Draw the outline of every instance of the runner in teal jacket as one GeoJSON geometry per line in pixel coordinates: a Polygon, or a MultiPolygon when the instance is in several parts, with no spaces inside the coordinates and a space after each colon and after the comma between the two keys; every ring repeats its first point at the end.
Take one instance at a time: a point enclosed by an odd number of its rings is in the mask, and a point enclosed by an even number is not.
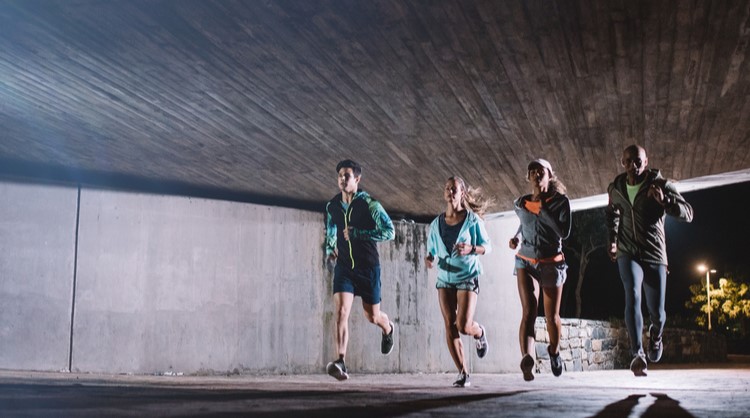
{"type": "MultiPolygon", "coordinates": [[[[464,256],[457,256],[454,248],[447,248],[440,234],[440,224],[445,222],[445,215],[441,214],[431,222],[427,245],[427,252],[437,259],[438,271],[438,288],[442,284],[457,284],[480,276],[483,272],[482,264],[479,260],[478,254],[474,253],[464,256]]],[[[491,243],[482,219],[474,211],[467,211],[466,219],[460,229],[456,243],[465,243],[471,246],[483,246],[486,254],[491,251],[491,243]]]]}
{"type": "Polygon", "coordinates": [[[488,343],[484,327],[473,320],[479,288],[479,277],[483,269],[477,256],[491,252],[490,241],[481,216],[490,204],[477,189],[466,187],[465,183],[460,177],[452,177],[445,183],[444,194],[447,209],[431,223],[427,246],[428,254],[425,261],[428,268],[432,268],[433,264],[437,264],[438,268],[437,290],[446,331],[446,338],[450,353],[459,372],[457,380],[452,384],[457,387],[471,386],[460,334],[469,335],[475,339],[478,358],[484,357],[488,350],[488,343]]]}

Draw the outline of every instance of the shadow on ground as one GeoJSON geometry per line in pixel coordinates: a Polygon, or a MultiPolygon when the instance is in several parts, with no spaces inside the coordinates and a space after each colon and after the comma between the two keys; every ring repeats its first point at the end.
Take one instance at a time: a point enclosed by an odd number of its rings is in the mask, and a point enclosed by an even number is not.
{"type": "Polygon", "coordinates": [[[317,390],[283,391],[167,388],[149,387],[94,386],[82,384],[66,385],[0,384],[0,411],[8,415],[69,416],[94,414],[98,411],[114,415],[134,415],[138,412],[183,415],[219,416],[241,414],[263,417],[287,417],[295,411],[309,417],[347,416],[360,418],[377,417],[393,417],[464,405],[474,402],[512,396],[526,392],[484,393],[448,396],[420,393],[407,394],[414,399],[395,400],[387,393],[375,393],[368,391],[331,391],[317,390]]]}
{"type": "MultiPolygon", "coordinates": [[[[640,417],[643,418],[660,418],[664,417],[679,418],[694,418],[696,417],[680,406],[680,402],[662,393],[650,393],[656,399],[640,417]]],[[[626,418],[630,417],[634,409],[638,404],[641,399],[648,395],[642,394],[633,394],[619,401],[609,404],[601,411],[590,418],[626,418]]]]}

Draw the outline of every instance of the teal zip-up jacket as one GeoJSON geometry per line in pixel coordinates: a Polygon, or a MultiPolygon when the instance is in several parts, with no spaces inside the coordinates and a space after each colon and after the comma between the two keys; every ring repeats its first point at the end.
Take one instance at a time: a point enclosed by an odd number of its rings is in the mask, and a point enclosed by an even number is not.
{"type": "Polygon", "coordinates": [[[693,217],[693,208],[685,200],[676,189],[673,183],[663,178],[658,169],[648,169],[644,181],[635,198],[632,205],[626,192],[627,173],[623,173],[617,176],[608,188],[609,201],[606,211],[607,226],[609,233],[609,242],[617,244],[617,256],[626,254],[648,263],[668,265],[664,225],[665,221],[665,215],[669,215],[682,222],[691,222],[693,217]],[[664,190],[665,197],[669,203],[664,207],[648,195],[648,189],[652,184],[656,184],[664,190]]]}
{"type": "Polygon", "coordinates": [[[340,192],[327,203],[325,213],[326,234],[325,245],[326,256],[332,255],[335,248],[338,252],[337,265],[351,269],[358,268],[370,268],[379,265],[379,256],[375,242],[392,240],[395,235],[394,226],[389,216],[378,201],[374,199],[365,191],[358,191],[354,196],[351,203],[345,209],[340,192]],[[349,241],[344,239],[343,231],[348,227],[352,227],[349,241]]]}
{"type": "MultiPolygon", "coordinates": [[[[471,254],[464,256],[457,256],[452,249],[447,249],[440,235],[439,216],[431,222],[427,244],[427,252],[434,257],[438,270],[438,280],[447,283],[457,283],[482,275],[483,269],[477,254],[471,254]]],[[[455,243],[465,242],[476,246],[483,246],[487,255],[491,250],[491,243],[482,219],[472,211],[467,211],[467,215],[455,243]]]]}

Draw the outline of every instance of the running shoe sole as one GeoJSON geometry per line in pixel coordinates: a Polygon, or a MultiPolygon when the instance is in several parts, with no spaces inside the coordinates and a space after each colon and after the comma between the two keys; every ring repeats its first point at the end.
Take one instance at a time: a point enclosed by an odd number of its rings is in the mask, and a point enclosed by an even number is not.
{"type": "Polygon", "coordinates": [[[328,374],[336,379],[340,381],[347,380],[349,377],[348,373],[343,370],[334,362],[329,362],[326,368],[328,374]]]}
{"type": "Polygon", "coordinates": [[[471,385],[470,378],[468,374],[466,375],[462,375],[461,373],[460,377],[453,384],[454,387],[459,387],[461,388],[466,387],[470,387],[471,385]]]}
{"type": "Polygon", "coordinates": [[[647,376],[647,364],[645,360],[642,356],[638,355],[632,360],[630,365],[630,369],[636,377],[642,377],[647,376]]]}
{"type": "Polygon", "coordinates": [[[521,362],[520,367],[523,373],[523,377],[525,381],[530,381],[534,380],[533,368],[534,364],[534,359],[528,354],[523,357],[521,362]]]}

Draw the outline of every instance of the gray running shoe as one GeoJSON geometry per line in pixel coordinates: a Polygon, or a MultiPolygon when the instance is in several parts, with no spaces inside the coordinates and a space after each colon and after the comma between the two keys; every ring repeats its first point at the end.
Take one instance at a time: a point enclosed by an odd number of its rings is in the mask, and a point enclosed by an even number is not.
{"type": "Polygon", "coordinates": [[[333,362],[328,363],[326,370],[329,375],[335,378],[340,381],[347,380],[349,377],[345,364],[343,360],[340,359],[333,362]]]}
{"type": "Polygon", "coordinates": [[[563,365],[559,351],[557,354],[552,354],[550,346],[548,344],[547,350],[549,354],[550,358],[551,369],[553,373],[553,375],[557,377],[561,375],[563,370],[563,365]]]}
{"type": "Polygon", "coordinates": [[[532,356],[527,353],[522,359],[521,364],[520,362],[520,367],[523,373],[523,377],[525,381],[530,381],[534,380],[533,367],[535,362],[532,356]]]}
{"type": "Polygon", "coordinates": [[[648,357],[649,361],[656,363],[660,361],[663,353],[663,345],[661,337],[656,338],[652,332],[653,328],[653,324],[649,328],[649,334],[650,338],[649,343],[648,357]]]}
{"type": "Polygon", "coordinates": [[[457,378],[457,379],[453,384],[454,387],[468,387],[471,385],[470,378],[469,374],[464,372],[459,372],[457,378]]]}
{"type": "Polygon", "coordinates": [[[482,328],[482,333],[481,337],[475,340],[476,343],[477,357],[482,358],[487,354],[488,350],[488,342],[486,336],[486,331],[484,327],[480,325],[481,330],[482,328]]]}
{"type": "Polygon", "coordinates": [[[393,336],[395,328],[393,322],[390,322],[391,329],[390,333],[386,334],[382,334],[381,346],[381,350],[382,354],[387,355],[391,353],[393,349],[394,345],[394,341],[393,336]]]}
{"type": "Polygon", "coordinates": [[[636,377],[647,376],[647,362],[645,356],[642,354],[637,354],[633,359],[630,365],[630,369],[636,377]]]}

